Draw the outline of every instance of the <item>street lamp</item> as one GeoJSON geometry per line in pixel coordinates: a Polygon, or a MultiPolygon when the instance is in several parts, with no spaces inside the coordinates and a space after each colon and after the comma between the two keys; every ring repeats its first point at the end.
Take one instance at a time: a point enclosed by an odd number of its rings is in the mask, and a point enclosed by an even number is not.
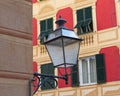
{"type": "Polygon", "coordinates": [[[57,85],[57,82],[55,78],[61,79],[65,80],[66,84],[68,84],[68,75],[66,69],[68,67],[70,67],[76,64],[77,64],[78,57],[80,48],[80,42],[83,40],[79,38],[78,37],[73,30],[71,30],[65,27],[64,25],[66,22],[66,20],[65,20],[60,16],[58,20],[55,23],[57,24],[58,28],[54,31],[49,34],[48,34],[47,38],[44,42],[43,44],[45,45],[51,60],[53,62],[53,66],[56,68],[62,67],[63,69],[64,67],[65,72],[64,76],[55,76],[48,74],[44,74],[34,73],[34,77],[37,77],[39,80],[38,88],[39,87],[40,87],[42,82],[40,83],[40,78],[44,77],[45,79],[45,77],[50,79],[54,79],[57,85]]]}

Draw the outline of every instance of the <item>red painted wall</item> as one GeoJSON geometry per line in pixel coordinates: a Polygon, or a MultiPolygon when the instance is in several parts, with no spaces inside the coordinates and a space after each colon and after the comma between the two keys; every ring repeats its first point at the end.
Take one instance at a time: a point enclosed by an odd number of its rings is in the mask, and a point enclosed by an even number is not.
{"type": "MultiPolygon", "coordinates": [[[[38,72],[37,67],[37,63],[35,62],[33,62],[33,72],[38,72]]],[[[38,83],[37,78],[35,78],[35,82],[33,83],[34,85],[34,91],[37,87],[37,81],[38,83]]]]}
{"type": "Polygon", "coordinates": [[[118,54],[116,64],[116,72],[117,80],[120,80],[120,49],[118,49],[118,54]]]}
{"type": "Polygon", "coordinates": [[[115,27],[117,25],[116,16],[116,15],[115,0],[97,0],[96,7],[97,22],[97,29],[100,30],[112,27],[115,27]]]}
{"type": "Polygon", "coordinates": [[[106,76],[107,82],[120,80],[120,59],[119,48],[115,46],[110,47],[104,48],[100,50],[100,53],[104,53],[105,57],[106,71],[106,76]]]}
{"type": "Polygon", "coordinates": [[[38,1],[36,0],[32,0],[32,3],[36,3],[38,1]]]}
{"type": "MultiPolygon", "coordinates": [[[[71,86],[71,76],[68,76],[68,84],[66,85],[64,80],[60,79],[58,79],[58,88],[69,87],[71,86]]],[[[65,71],[64,68],[59,68],[58,71],[58,76],[62,76],[65,75],[65,71]]],[[[71,68],[67,68],[67,73],[70,74],[71,74],[71,68]]]]}
{"type": "Polygon", "coordinates": [[[33,40],[33,46],[36,45],[37,45],[37,20],[38,19],[34,18],[32,20],[32,26],[33,38],[32,42],[33,40]]]}
{"type": "Polygon", "coordinates": [[[38,72],[37,68],[37,64],[34,60],[33,65],[33,72],[38,72]]]}
{"type": "MultiPolygon", "coordinates": [[[[58,11],[56,15],[56,20],[57,18],[58,20],[59,16],[63,16],[61,17],[64,18],[67,22],[65,25],[67,28],[72,29],[74,28],[73,23],[73,12],[72,8],[68,7],[63,9],[62,9],[58,11]]],[[[72,86],[71,85],[71,76],[67,77],[69,78],[68,83],[67,85],[66,85],[64,80],[59,79],[58,82],[58,86],[59,88],[66,87],[72,86]]],[[[59,68],[60,72],[58,70],[58,75],[61,76],[60,71],[63,75],[64,74],[64,70],[61,68],[59,68]]],[[[71,69],[69,68],[67,68],[68,73],[71,73],[71,69]]]]}
{"type": "Polygon", "coordinates": [[[62,19],[63,18],[68,22],[64,25],[68,28],[71,29],[75,28],[73,26],[73,12],[72,8],[68,7],[63,9],[62,9],[58,11],[56,15],[56,19],[58,19],[60,15],[61,17],[62,15],[62,19]]]}

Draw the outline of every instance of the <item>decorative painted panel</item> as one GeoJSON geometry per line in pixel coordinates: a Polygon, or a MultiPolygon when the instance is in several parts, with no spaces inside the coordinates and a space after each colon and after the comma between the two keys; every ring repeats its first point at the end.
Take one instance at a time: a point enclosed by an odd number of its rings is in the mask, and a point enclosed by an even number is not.
{"type": "MultiPolygon", "coordinates": [[[[58,87],[61,88],[66,87],[70,87],[71,85],[71,76],[68,76],[68,84],[65,84],[65,80],[59,79],[58,80],[58,87]]],[[[64,68],[58,68],[58,74],[59,76],[63,76],[65,73],[65,72],[64,68]]],[[[67,68],[67,73],[70,74],[71,74],[71,68],[67,68]]]]}
{"type": "Polygon", "coordinates": [[[68,91],[65,91],[61,92],[63,91],[59,92],[59,96],[77,96],[77,92],[74,90],[70,90],[72,91],[66,90],[68,91]]]}
{"type": "Polygon", "coordinates": [[[120,76],[119,73],[120,75],[119,67],[117,66],[120,66],[120,60],[119,56],[120,58],[119,52],[119,48],[115,46],[111,46],[113,47],[102,48],[100,51],[100,53],[104,53],[105,57],[106,71],[106,78],[107,82],[114,81],[115,81],[119,80],[120,76]]]}
{"type": "Polygon", "coordinates": [[[36,45],[37,45],[37,19],[35,18],[32,19],[32,23],[33,29],[32,27],[33,37],[33,46],[36,45]]]}
{"type": "Polygon", "coordinates": [[[97,22],[97,26],[98,30],[107,29],[108,28],[115,27],[117,25],[116,16],[116,15],[115,0],[97,0],[96,7],[97,22]]]}
{"type": "Polygon", "coordinates": [[[32,3],[36,3],[38,1],[36,0],[32,0],[32,3]]]}
{"type": "Polygon", "coordinates": [[[88,89],[82,89],[81,92],[82,96],[97,96],[97,89],[95,88],[90,88],[88,89]]]}
{"type": "Polygon", "coordinates": [[[64,25],[68,28],[71,29],[73,29],[73,12],[72,8],[68,7],[63,9],[62,9],[57,12],[56,17],[58,20],[59,16],[60,16],[66,20],[68,22],[64,25]]]}

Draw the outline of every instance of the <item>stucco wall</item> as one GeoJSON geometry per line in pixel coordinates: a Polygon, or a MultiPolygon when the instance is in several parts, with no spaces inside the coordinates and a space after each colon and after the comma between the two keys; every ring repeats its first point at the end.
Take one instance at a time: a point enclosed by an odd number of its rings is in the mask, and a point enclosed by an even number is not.
{"type": "Polygon", "coordinates": [[[7,25],[7,29],[8,28],[21,31],[28,33],[31,33],[31,24],[30,26],[31,20],[30,21],[31,17],[31,14],[30,16],[31,12],[31,3],[29,2],[24,1],[26,0],[1,0],[0,3],[0,15],[1,13],[0,18],[0,26],[2,27],[6,27],[7,25]]]}
{"type": "Polygon", "coordinates": [[[0,3],[0,44],[0,96],[28,96],[30,95],[29,90],[29,80],[32,76],[32,6],[31,2],[29,2],[25,0],[1,0],[0,3]]]}

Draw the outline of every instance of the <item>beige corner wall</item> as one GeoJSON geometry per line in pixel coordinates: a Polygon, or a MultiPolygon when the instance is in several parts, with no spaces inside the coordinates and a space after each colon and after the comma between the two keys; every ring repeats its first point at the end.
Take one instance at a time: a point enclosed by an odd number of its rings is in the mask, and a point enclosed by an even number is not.
{"type": "Polygon", "coordinates": [[[30,18],[31,20],[31,12],[32,14],[31,7],[31,3],[26,1],[27,0],[0,0],[0,15],[1,13],[0,18],[0,26],[2,27],[6,27],[12,29],[22,31],[26,33],[29,33],[30,35],[31,31],[31,26],[30,22],[31,24],[30,18]]]}
{"type": "Polygon", "coordinates": [[[32,22],[31,24],[32,16],[32,5],[30,1],[31,0],[1,0],[0,3],[0,96],[30,96],[29,87],[29,80],[32,76],[32,22]]]}

